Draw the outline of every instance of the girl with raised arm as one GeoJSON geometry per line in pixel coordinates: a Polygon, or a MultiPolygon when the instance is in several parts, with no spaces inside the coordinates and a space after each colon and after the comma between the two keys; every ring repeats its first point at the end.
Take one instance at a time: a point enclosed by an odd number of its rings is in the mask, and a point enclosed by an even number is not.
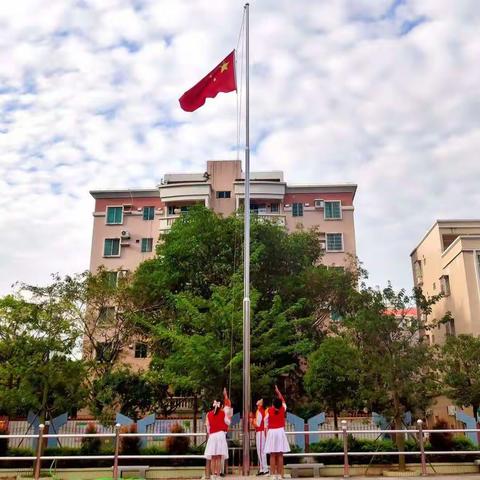
{"type": "Polygon", "coordinates": [[[274,479],[279,479],[283,478],[284,471],[283,454],[290,451],[289,444],[285,432],[285,425],[287,405],[283,396],[276,385],[275,388],[276,398],[272,401],[273,405],[267,409],[265,417],[266,439],[265,448],[265,452],[270,454],[270,473],[274,479]]]}
{"type": "Polygon", "coordinates": [[[211,478],[215,480],[220,479],[222,459],[228,458],[228,448],[226,438],[226,433],[230,424],[233,411],[231,407],[231,403],[225,388],[223,394],[223,401],[213,400],[212,409],[208,413],[206,417],[206,426],[208,437],[204,455],[210,462],[211,478]]]}

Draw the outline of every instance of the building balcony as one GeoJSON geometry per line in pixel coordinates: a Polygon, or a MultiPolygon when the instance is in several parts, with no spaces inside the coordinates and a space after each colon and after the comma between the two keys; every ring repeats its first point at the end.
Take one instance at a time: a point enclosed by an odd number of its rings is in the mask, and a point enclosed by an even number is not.
{"type": "MultiPolygon", "coordinates": [[[[251,199],[270,199],[283,200],[286,189],[286,184],[282,182],[262,180],[252,180],[250,183],[250,195],[251,199]]],[[[236,181],[234,184],[234,193],[238,203],[245,195],[245,181],[236,181]]]]}
{"type": "Polygon", "coordinates": [[[259,220],[263,221],[267,221],[283,226],[287,225],[286,224],[286,215],[278,213],[257,212],[253,211],[251,213],[252,216],[257,216],[259,220]]]}
{"type": "Polygon", "coordinates": [[[163,202],[175,203],[184,202],[202,202],[208,206],[211,191],[211,187],[210,183],[202,182],[196,183],[192,182],[190,183],[181,183],[163,184],[159,186],[160,197],[163,202]]]}
{"type": "Polygon", "coordinates": [[[170,230],[171,227],[176,220],[177,219],[181,216],[180,214],[176,214],[174,215],[169,215],[165,217],[160,217],[159,227],[160,233],[165,233],[170,230]]]}

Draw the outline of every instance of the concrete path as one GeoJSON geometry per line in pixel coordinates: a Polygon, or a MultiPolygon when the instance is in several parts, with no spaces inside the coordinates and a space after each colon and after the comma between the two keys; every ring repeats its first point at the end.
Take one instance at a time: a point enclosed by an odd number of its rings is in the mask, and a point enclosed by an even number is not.
{"type": "MultiPolygon", "coordinates": [[[[429,475],[426,477],[388,477],[390,479],[404,480],[407,478],[413,479],[418,478],[422,478],[430,480],[480,480],[480,474],[455,474],[453,475],[429,475]]],[[[251,476],[247,477],[235,475],[227,475],[224,479],[231,480],[241,480],[254,479],[258,480],[262,478],[269,480],[269,476],[261,477],[251,476]]],[[[380,476],[351,476],[351,480],[386,480],[387,477],[380,476]]],[[[321,479],[322,480],[343,480],[343,477],[325,477],[317,477],[315,480],[321,479]]],[[[297,477],[303,480],[314,480],[313,477],[297,477]]]]}

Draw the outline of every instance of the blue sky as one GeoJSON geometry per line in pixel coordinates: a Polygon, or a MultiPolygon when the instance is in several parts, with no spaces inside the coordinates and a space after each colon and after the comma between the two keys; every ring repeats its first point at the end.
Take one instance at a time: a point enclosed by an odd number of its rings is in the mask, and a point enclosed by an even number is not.
{"type": "MultiPolygon", "coordinates": [[[[438,218],[479,218],[480,138],[480,10],[477,0],[284,0],[251,0],[251,132],[253,144],[252,167],[257,170],[283,169],[289,183],[357,182],[356,227],[358,255],[370,273],[371,284],[383,285],[390,279],[396,288],[412,286],[409,254],[428,227],[438,218]]],[[[0,293],[7,293],[14,281],[47,282],[50,272],[75,273],[89,267],[93,202],[89,189],[155,186],[166,171],[203,171],[206,160],[236,158],[236,95],[221,95],[191,115],[178,108],[178,97],[222,59],[236,44],[244,2],[189,0],[48,0],[24,0],[0,3],[0,198],[2,235],[0,293]]]]}

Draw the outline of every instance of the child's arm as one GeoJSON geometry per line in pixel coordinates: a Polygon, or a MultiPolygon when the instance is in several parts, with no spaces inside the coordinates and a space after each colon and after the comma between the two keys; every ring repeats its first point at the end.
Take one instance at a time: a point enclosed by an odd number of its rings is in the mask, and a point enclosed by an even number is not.
{"type": "Polygon", "coordinates": [[[262,422],[262,413],[257,409],[255,421],[255,425],[256,427],[260,427],[262,422]]]}
{"type": "Polygon", "coordinates": [[[224,401],[224,405],[227,407],[231,407],[231,402],[228,396],[228,393],[226,388],[225,387],[223,391],[224,401]]]}
{"type": "Polygon", "coordinates": [[[230,426],[231,419],[233,415],[233,409],[231,406],[231,402],[228,396],[228,394],[226,389],[225,387],[223,391],[224,399],[224,405],[225,419],[225,423],[230,426]]]}
{"type": "Polygon", "coordinates": [[[210,428],[208,416],[208,414],[207,412],[205,424],[206,428],[207,434],[210,434],[210,428]]]}
{"type": "Polygon", "coordinates": [[[277,396],[282,402],[282,404],[285,410],[287,409],[287,406],[284,398],[282,394],[278,388],[276,384],[275,386],[275,392],[277,396]]]}

